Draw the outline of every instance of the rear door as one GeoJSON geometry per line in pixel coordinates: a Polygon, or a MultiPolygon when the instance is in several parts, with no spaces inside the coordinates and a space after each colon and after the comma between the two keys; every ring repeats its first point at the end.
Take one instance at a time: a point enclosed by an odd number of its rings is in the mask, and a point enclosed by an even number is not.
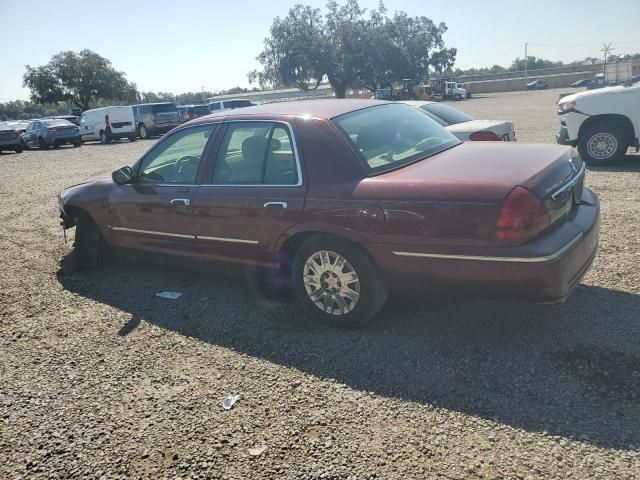
{"type": "Polygon", "coordinates": [[[196,195],[198,188],[196,181],[198,172],[209,153],[208,146],[215,133],[218,124],[205,124],[179,130],[161,140],[139,162],[134,183],[124,185],[115,185],[111,191],[109,201],[114,220],[110,226],[118,245],[122,247],[175,254],[189,255],[193,253],[195,238],[194,234],[192,202],[196,195]]]}
{"type": "Polygon", "coordinates": [[[277,241],[285,231],[297,223],[301,217],[304,205],[306,186],[303,181],[301,163],[296,146],[293,128],[288,123],[267,121],[239,121],[227,123],[219,145],[214,165],[210,172],[206,172],[193,204],[195,228],[199,251],[208,259],[257,266],[273,266],[277,241]]]}

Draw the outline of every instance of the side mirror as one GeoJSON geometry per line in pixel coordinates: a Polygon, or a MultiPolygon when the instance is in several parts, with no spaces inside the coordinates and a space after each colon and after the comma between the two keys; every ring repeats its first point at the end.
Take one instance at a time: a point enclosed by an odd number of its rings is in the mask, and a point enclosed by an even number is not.
{"type": "Polygon", "coordinates": [[[126,166],[117,170],[112,173],[112,178],[115,183],[121,185],[126,184],[131,182],[133,178],[133,172],[130,166],[126,166]]]}

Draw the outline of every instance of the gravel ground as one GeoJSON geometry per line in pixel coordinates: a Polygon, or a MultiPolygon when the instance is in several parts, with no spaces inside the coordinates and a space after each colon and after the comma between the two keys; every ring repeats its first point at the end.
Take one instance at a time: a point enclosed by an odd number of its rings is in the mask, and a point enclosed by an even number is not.
{"type": "MultiPolygon", "coordinates": [[[[547,306],[484,301],[392,301],[371,325],[359,331],[343,331],[312,324],[295,307],[259,298],[242,280],[136,261],[117,261],[98,271],[78,275],[71,267],[71,242],[65,244],[58,224],[55,195],[63,187],[134,161],[152,143],[143,141],[132,144],[94,145],[0,156],[0,280],[0,478],[288,478],[292,479],[431,478],[640,478],[640,208],[640,158],[632,154],[622,165],[590,171],[586,183],[601,196],[603,220],[599,255],[583,283],[563,306],[547,306]],[[161,289],[185,292],[177,301],[153,297],[161,289]],[[222,410],[221,401],[230,394],[242,396],[231,410],[222,410]]],[[[519,141],[552,142],[557,126],[555,107],[558,91],[500,94],[454,104],[475,116],[515,120],[519,141]]]]}

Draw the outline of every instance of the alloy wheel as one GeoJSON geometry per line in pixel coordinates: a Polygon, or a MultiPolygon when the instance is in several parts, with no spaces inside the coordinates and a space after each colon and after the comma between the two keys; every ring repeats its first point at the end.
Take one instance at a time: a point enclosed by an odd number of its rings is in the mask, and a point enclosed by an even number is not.
{"type": "Polygon", "coordinates": [[[334,315],[344,315],[350,313],[356,306],[360,297],[360,280],[357,273],[352,265],[347,259],[335,252],[324,250],[320,250],[310,255],[304,265],[303,274],[304,288],[310,300],[323,312],[334,315]]]}

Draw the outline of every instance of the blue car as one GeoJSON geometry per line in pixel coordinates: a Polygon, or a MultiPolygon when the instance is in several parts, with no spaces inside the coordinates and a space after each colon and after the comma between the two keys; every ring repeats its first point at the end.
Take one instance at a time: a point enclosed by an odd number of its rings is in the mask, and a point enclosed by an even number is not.
{"type": "Polygon", "coordinates": [[[59,119],[34,120],[27,128],[23,136],[24,142],[27,147],[38,147],[42,149],[47,149],[52,146],[56,147],[65,144],[71,144],[75,147],[80,147],[82,139],[79,128],[67,120],[59,119]]]}

